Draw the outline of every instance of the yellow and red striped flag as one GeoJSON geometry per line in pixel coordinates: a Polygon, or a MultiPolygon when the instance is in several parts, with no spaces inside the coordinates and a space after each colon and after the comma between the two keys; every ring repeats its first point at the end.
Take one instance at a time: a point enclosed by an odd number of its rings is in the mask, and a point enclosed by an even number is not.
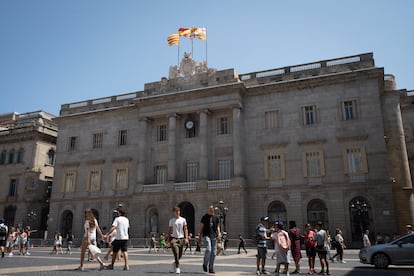
{"type": "Polygon", "coordinates": [[[168,36],[167,41],[169,46],[176,45],[180,44],[179,43],[179,34],[172,34],[168,36]]]}
{"type": "Polygon", "coordinates": [[[179,36],[183,36],[189,38],[190,38],[190,37],[192,33],[192,29],[194,28],[179,28],[178,32],[179,36]]]}

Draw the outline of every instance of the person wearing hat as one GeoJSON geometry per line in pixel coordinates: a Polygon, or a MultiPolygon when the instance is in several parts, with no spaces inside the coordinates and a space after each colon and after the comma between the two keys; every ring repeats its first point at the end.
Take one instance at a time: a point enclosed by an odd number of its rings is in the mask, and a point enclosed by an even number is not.
{"type": "Polygon", "coordinates": [[[257,249],[256,262],[257,270],[256,274],[258,275],[263,274],[269,274],[265,269],[265,264],[267,252],[267,242],[271,238],[266,234],[271,230],[267,229],[268,223],[269,218],[267,216],[263,216],[260,220],[260,224],[256,227],[256,235],[257,249]],[[260,271],[260,267],[261,265],[261,269],[260,271]]]}
{"type": "Polygon", "coordinates": [[[8,228],[6,224],[5,226],[5,220],[2,218],[0,218],[0,246],[1,254],[2,258],[4,258],[5,252],[5,248],[8,231],[8,228]]]}
{"type": "Polygon", "coordinates": [[[408,224],[406,226],[407,233],[411,233],[414,232],[413,229],[412,225],[408,224]]]}

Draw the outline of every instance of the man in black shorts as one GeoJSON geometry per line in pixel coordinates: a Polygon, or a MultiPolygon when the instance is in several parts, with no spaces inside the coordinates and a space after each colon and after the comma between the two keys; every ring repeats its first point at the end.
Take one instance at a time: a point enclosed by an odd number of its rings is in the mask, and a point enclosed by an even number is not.
{"type": "Polygon", "coordinates": [[[129,219],[125,217],[126,213],[124,208],[119,207],[117,210],[118,215],[113,222],[111,228],[108,232],[104,237],[105,238],[111,234],[116,229],[116,234],[115,239],[112,243],[113,248],[113,252],[112,256],[111,265],[107,266],[107,269],[112,270],[117,256],[120,249],[123,254],[125,264],[123,270],[129,270],[128,259],[128,251],[127,253],[128,247],[129,235],[128,231],[130,226],[129,219]]]}
{"type": "Polygon", "coordinates": [[[257,251],[256,260],[257,270],[256,274],[258,275],[263,274],[269,274],[265,269],[265,264],[267,252],[267,241],[271,238],[266,234],[270,231],[267,228],[269,218],[266,216],[261,218],[261,222],[260,223],[256,228],[256,233],[257,251]],[[260,271],[260,267],[261,265],[261,269],[260,271]]]}

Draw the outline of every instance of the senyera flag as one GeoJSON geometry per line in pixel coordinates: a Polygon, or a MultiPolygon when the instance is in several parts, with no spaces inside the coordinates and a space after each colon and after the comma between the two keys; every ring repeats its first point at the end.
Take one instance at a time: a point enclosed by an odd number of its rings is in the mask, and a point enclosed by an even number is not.
{"type": "Polygon", "coordinates": [[[176,45],[180,44],[179,43],[179,34],[172,34],[167,37],[167,41],[169,46],[176,45]]]}

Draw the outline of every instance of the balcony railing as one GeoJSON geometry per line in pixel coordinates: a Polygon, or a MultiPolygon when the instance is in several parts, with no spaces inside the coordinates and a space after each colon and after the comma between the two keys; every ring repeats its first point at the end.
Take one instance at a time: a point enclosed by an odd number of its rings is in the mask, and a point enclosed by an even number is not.
{"type": "Polygon", "coordinates": [[[231,184],[231,180],[230,179],[228,180],[218,180],[208,181],[207,184],[207,188],[210,189],[225,189],[230,188],[231,184]]]}
{"type": "Polygon", "coordinates": [[[177,191],[185,191],[196,190],[196,182],[183,182],[181,183],[174,183],[174,190],[177,191]]]}

